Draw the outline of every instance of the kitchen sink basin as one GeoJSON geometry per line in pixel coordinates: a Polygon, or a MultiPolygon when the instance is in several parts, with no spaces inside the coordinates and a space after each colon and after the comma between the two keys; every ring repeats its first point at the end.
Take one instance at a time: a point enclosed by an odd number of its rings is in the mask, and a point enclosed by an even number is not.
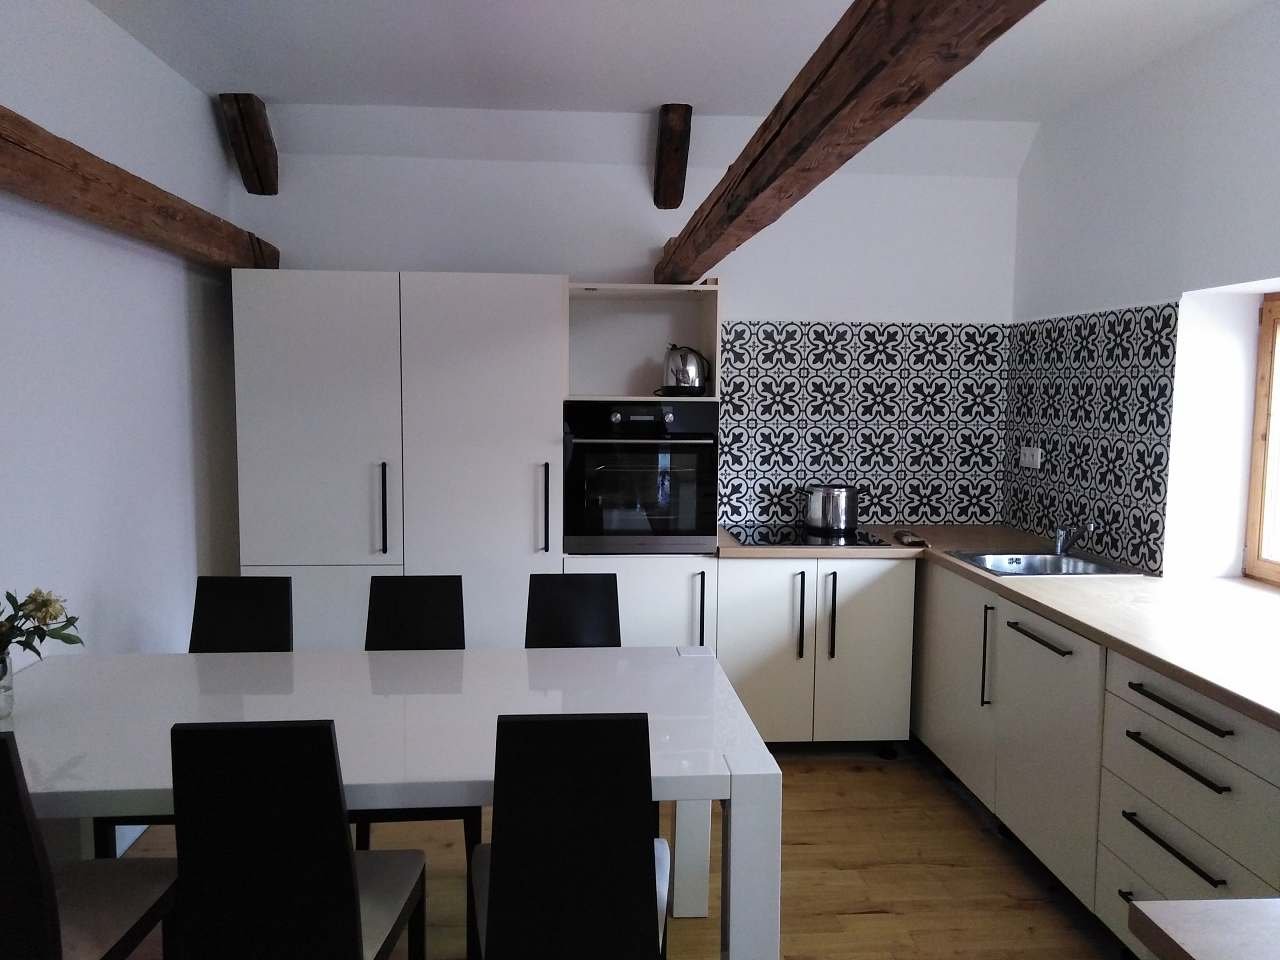
{"type": "Polygon", "coordinates": [[[1076,557],[1052,554],[983,553],[951,551],[951,555],[965,562],[998,576],[1124,575],[1136,575],[1133,571],[1103,562],[1076,557]]]}

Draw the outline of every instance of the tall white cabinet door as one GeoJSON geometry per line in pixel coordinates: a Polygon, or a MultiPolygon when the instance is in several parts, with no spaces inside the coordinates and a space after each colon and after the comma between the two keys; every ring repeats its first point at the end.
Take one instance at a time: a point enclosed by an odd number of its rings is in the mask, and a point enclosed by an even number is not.
{"type": "Polygon", "coordinates": [[[811,741],[813,734],[813,705],[816,632],[817,564],[812,560],[754,559],[731,559],[719,563],[717,655],[723,669],[763,739],[770,742],[811,741]]]}
{"type": "Polygon", "coordinates": [[[361,566],[243,566],[240,571],[243,576],[287,576],[291,578],[294,649],[298,651],[333,650],[357,651],[364,649],[370,579],[374,575],[390,576],[402,573],[400,566],[361,566]]]}
{"type": "Polygon", "coordinates": [[[566,278],[560,276],[405,273],[401,275],[405,485],[405,573],[410,574],[461,574],[464,580],[465,628],[468,646],[519,646],[523,644],[529,574],[562,571],[563,401],[567,393],[568,311],[566,278]]]}
{"type": "Polygon", "coordinates": [[[923,562],[920,573],[914,668],[914,710],[912,729],[922,742],[989,808],[994,809],[996,786],[995,710],[992,702],[997,653],[998,610],[996,597],[978,585],[931,562],[923,562]]]}
{"type": "Polygon", "coordinates": [[[715,646],[717,605],[717,559],[709,556],[565,556],[564,573],[615,573],[618,579],[619,608],[623,646],[715,646]]]}
{"type": "Polygon", "coordinates": [[[915,560],[858,559],[818,562],[817,627],[813,729],[814,741],[903,740],[909,738],[915,579],[915,560]]]}
{"type": "Polygon", "coordinates": [[[330,564],[401,564],[401,434],[400,321],[397,273],[307,271],[235,270],[233,275],[234,337],[241,563],[247,565],[330,564]],[[382,519],[386,513],[385,553],[382,519]]]}
{"type": "Polygon", "coordinates": [[[1009,604],[1000,609],[998,668],[994,696],[997,719],[997,776],[995,813],[1072,892],[1091,910],[1094,902],[1103,708],[1104,660],[1102,648],[1047,620],[1009,604]]]}

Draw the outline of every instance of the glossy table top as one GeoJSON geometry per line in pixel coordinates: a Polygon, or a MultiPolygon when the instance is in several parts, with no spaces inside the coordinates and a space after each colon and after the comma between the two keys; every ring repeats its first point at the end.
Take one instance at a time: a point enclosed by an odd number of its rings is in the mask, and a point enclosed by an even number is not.
{"type": "MultiPolygon", "coordinates": [[[[466,651],[94,656],[80,653],[53,657],[16,674],[16,712],[2,727],[14,729],[38,816],[49,817],[156,815],[172,812],[169,731],[174,722],[328,718],[335,720],[343,775],[351,808],[469,805],[491,800],[496,716],[521,713],[648,712],[656,800],[729,798],[731,773],[778,775],[778,770],[714,656],[690,648],[618,648],[575,650],[478,649],[466,651]]],[[[609,763],[608,756],[583,756],[584,764],[609,763]]]]}

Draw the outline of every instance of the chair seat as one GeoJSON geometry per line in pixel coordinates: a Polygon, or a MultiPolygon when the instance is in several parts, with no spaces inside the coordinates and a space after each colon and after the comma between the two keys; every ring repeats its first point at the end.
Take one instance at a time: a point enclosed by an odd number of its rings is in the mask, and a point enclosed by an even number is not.
{"type": "Polygon", "coordinates": [[[177,877],[177,861],[172,859],[141,858],[122,860],[97,860],[67,864],[54,874],[64,960],[95,960],[126,955],[172,905],[177,877]],[[112,953],[123,947],[125,953],[112,953]]]}
{"type": "MultiPolygon", "coordinates": [[[[474,851],[472,865],[472,880],[476,905],[476,915],[480,945],[483,953],[487,931],[488,888],[492,849],[492,844],[481,844],[474,851]]],[[[654,845],[656,908],[659,948],[665,939],[665,929],[670,899],[671,857],[669,845],[665,839],[655,838],[654,845]]]]}
{"type": "Polygon", "coordinates": [[[403,920],[413,909],[420,897],[419,885],[424,883],[425,859],[421,851],[394,850],[380,851],[355,851],[355,866],[359,898],[364,960],[376,960],[387,955],[395,944],[387,942],[393,931],[400,929],[403,920]]]}

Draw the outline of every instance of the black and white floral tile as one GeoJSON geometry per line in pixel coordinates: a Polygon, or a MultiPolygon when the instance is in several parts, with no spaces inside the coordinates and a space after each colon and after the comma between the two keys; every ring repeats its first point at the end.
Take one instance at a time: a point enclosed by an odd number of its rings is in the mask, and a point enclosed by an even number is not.
{"type": "Polygon", "coordinates": [[[727,528],[798,521],[806,483],[855,482],[860,488],[860,521],[868,523],[996,523],[1002,519],[1006,444],[1007,326],[855,323],[732,322],[724,328],[722,347],[720,519],[727,528]]]}
{"type": "Polygon", "coordinates": [[[1153,573],[1162,570],[1178,306],[1167,304],[1048,319],[1010,326],[1005,518],[1011,525],[1046,535],[1065,520],[1090,519],[1101,525],[1085,546],[1093,552],[1153,573]],[[1044,454],[1039,471],[1018,467],[1018,451],[1021,446],[1039,446],[1044,454]]]}

